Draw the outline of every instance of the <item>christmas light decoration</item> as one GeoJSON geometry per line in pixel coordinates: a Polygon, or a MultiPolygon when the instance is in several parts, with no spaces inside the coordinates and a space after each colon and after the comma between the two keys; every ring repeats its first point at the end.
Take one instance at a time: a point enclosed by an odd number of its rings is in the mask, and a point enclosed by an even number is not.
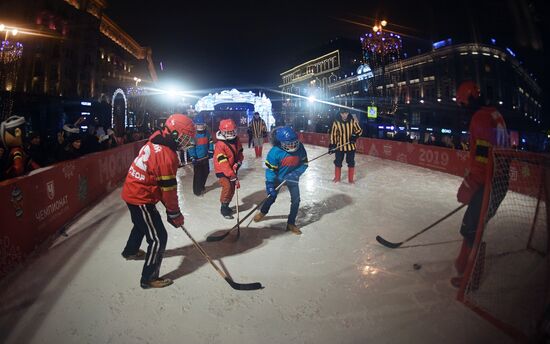
{"type": "Polygon", "coordinates": [[[402,53],[402,39],[400,35],[392,32],[385,29],[388,23],[385,19],[374,25],[372,32],[369,32],[360,38],[362,44],[364,64],[368,65],[374,72],[374,78],[369,81],[372,85],[367,88],[371,88],[374,84],[378,87],[382,86],[382,98],[376,102],[381,113],[392,114],[397,110],[397,104],[401,88],[397,88],[394,97],[387,97],[386,90],[386,86],[391,82],[386,74],[386,66],[390,64],[400,62],[402,53]]]}

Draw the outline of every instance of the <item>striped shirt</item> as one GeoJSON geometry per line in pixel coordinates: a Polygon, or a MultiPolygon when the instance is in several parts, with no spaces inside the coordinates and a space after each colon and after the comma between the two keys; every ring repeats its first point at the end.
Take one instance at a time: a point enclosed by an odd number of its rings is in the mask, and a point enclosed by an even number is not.
{"type": "Polygon", "coordinates": [[[252,134],[254,138],[262,138],[267,131],[267,128],[265,123],[263,119],[259,118],[258,120],[254,119],[250,122],[250,127],[252,131],[252,134]]]}
{"type": "Polygon", "coordinates": [[[356,147],[355,143],[346,143],[350,141],[352,134],[354,134],[358,137],[362,135],[362,130],[360,126],[356,120],[350,114],[344,122],[341,117],[333,121],[332,126],[330,132],[330,144],[338,146],[344,145],[337,150],[345,152],[350,151],[355,151],[356,147]]]}

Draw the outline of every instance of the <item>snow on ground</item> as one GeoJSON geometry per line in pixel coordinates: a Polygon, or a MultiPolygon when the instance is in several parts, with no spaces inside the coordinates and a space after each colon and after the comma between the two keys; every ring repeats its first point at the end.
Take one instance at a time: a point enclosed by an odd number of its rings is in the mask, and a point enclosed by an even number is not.
{"type": "MultiPolygon", "coordinates": [[[[351,187],[346,181],[333,185],[333,156],[326,156],[313,162],[301,179],[301,209],[297,221],[304,234],[299,236],[283,231],[289,209],[289,191],[283,190],[265,220],[242,229],[240,239],[230,236],[221,242],[205,242],[206,236],[232,227],[237,220],[226,220],[219,213],[219,188],[212,171],[207,182],[208,191],[202,198],[192,195],[192,168],[184,167],[183,198],[186,227],[214,261],[240,283],[261,282],[266,288],[256,291],[234,291],[196,250],[185,233],[166,224],[170,239],[160,273],[174,279],[176,283],[165,289],[142,290],[138,283],[143,261],[126,261],[119,256],[131,228],[130,215],[117,189],[68,228],[69,238],[61,237],[0,287],[0,342],[7,343],[325,343],[508,343],[510,339],[454,299],[457,291],[450,286],[449,279],[453,274],[452,261],[460,246],[458,231],[463,210],[400,249],[388,249],[374,241],[377,234],[391,241],[402,241],[458,206],[455,195],[461,179],[447,174],[369,156],[357,155],[357,183],[351,187]],[[414,262],[423,266],[420,270],[413,269],[414,262]]],[[[241,170],[240,211],[242,217],[265,197],[263,160],[254,159],[253,149],[245,149],[246,160],[241,170]]],[[[306,145],[310,159],[325,152],[326,148],[306,145]]]]}

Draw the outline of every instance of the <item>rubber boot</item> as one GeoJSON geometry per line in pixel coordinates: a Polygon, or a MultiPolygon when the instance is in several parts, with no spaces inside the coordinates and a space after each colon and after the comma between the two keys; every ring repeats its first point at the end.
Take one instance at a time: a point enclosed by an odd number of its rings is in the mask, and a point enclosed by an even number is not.
{"type": "Polygon", "coordinates": [[[255,157],[258,158],[259,156],[259,147],[256,146],[255,149],[255,157]]]}
{"type": "Polygon", "coordinates": [[[355,183],[354,180],[354,167],[349,167],[348,170],[348,181],[350,184],[354,184],[355,183]]]}
{"type": "Polygon", "coordinates": [[[469,255],[471,251],[471,248],[469,248],[465,239],[463,239],[462,245],[458,256],[455,260],[454,265],[457,272],[459,276],[451,278],[451,284],[456,288],[460,288],[463,280],[463,275],[466,269],[467,264],[469,255]]]}
{"type": "Polygon", "coordinates": [[[454,265],[456,270],[458,274],[462,275],[465,271],[468,259],[469,253],[470,255],[471,250],[468,246],[465,239],[464,239],[458,256],[455,260],[454,265]]]}
{"type": "Polygon", "coordinates": [[[336,183],[341,181],[341,167],[335,167],[335,176],[333,180],[333,182],[335,182],[336,183]]]}

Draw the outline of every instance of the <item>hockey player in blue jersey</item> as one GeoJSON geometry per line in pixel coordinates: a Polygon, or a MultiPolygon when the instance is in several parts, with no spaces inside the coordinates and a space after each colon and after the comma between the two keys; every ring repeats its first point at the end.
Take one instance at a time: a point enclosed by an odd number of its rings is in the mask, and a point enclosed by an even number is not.
{"type": "Polygon", "coordinates": [[[254,217],[255,222],[261,221],[265,216],[276,199],[278,191],[275,190],[282,182],[286,180],[286,184],[291,196],[291,203],[286,230],[289,230],[298,235],[302,233],[295,223],[300,201],[299,180],[300,176],[308,168],[308,160],[306,151],[303,145],[299,142],[296,134],[292,128],[288,127],[281,127],[276,130],[273,136],[275,140],[273,148],[269,152],[265,164],[267,168],[266,171],[266,191],[268,196],[261,209],[254,217]]]}
{"type": "Polygon", "coordinates": [[[194,118],[194,122],[196,127],[196,134],[194,138],[194,145],[187,151],[189,158],[190,158],[194,168],[193,185],[193,193],[198,196],[202,195],[205,190],[205,184],[209,174],[209,160],[213,155],[214,147],[211,135],[208,130],[204,118],[199,115],[194,118]]]}

